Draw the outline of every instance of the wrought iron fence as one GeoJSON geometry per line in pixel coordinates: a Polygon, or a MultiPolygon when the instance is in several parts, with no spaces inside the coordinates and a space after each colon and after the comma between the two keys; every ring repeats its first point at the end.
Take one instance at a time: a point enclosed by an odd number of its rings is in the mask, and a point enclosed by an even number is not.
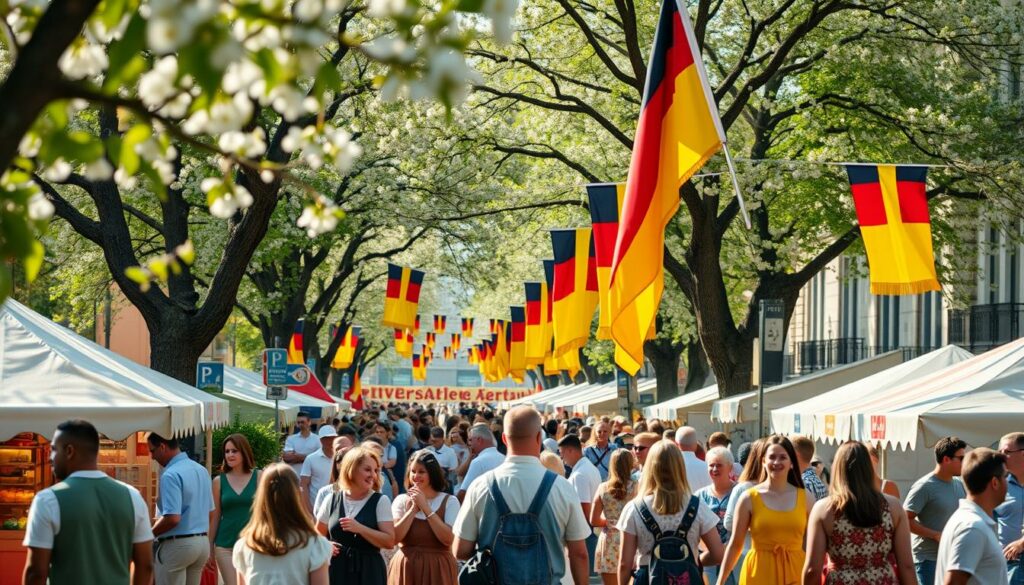
{"type": "Polygon", "coordinates": [[[802,374],[835,366],[852,363],[868,357],[865,344],[863,338],[838,338],[834,339],[807,341],[798,343],[796,371],[802,374]]]}
{"type": "Polygon", "coordinates": [[[995,304],[974,305],[968,309],[952,309],[948,311],[949,323],[949,342],[968,348],[971,352],[980,353],[1007,343],[1021,337],[1021,324],[1024,319],[1024,303],[997,303],[995,304]]]}

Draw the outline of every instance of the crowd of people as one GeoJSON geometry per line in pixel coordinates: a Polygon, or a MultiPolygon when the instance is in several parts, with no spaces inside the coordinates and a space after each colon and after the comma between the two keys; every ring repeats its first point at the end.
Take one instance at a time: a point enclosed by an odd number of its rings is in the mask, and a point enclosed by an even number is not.
{"type": "Polygon", "coordinates": [[[114,583],[196,585],[214,567],[225,584],[474,585],[544,583],[587,583],[598,576],[604,585],[798,585],[1021,585],[1024,581],[1024,432],[1005,435],[995,450],[969,446],[952,436],[935,444],[935,469],[914,483],[902,502],[897,485],[880,476],[877,447],[850,440],[837,449],[829,473],[807,437],[774,435],[733,447],[727,434],[714,433],[704,441],[693,427],[672,428],[663,421],[545,415],[526,405],[503,412],[469,406],[430,408],[395,404],[377,407],[314,429],[304,414],[284,443],[280,462],[258,470],[245,435],[231,434],[219,446],[222,464],[214,477],[182,451],[175,439],[148,435],[151,457],[162,466],[155,522],[138,492],[97,470],[99,435],[88,421],[69,421],[59,426],[53,439],[53,470],[60,483],[38,494],[32,505],[24,544],[29,548],[24,583],[114,583]]]}

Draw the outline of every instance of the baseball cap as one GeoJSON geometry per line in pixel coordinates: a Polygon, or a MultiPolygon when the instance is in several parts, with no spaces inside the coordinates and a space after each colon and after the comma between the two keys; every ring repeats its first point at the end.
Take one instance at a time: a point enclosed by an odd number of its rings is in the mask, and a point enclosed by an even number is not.
{"type": "Polygon", "coordinates": [[[317,434],[320,439],[327,438],[336,437],[338,434],[335,428],[332,425],[326,424],[319,427],[317,434]]]}

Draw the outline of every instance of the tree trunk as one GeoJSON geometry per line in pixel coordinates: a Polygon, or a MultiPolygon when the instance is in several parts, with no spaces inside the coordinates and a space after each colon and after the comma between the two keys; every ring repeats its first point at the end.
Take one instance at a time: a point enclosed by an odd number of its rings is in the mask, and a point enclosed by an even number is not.
{"type": "Polygon", "coordinates": [[[709,379],[710,369],[703,347],[698,340],[686,344],[687,381],[683,392],[688,393],[703,388],[707,385],[709,379]]]}
{"type": "Polygon", "coordinates": [[[189,319],[182,313],[175,310],[167,310],[162,315],[162,324],[148,327],[150,334],[150,367],[155,370],[194,387],[196,383],[196,368],[199,360],[209,344],[196,337],[187,325],[189,319]]]}
{"type": "Polygon", "coordinates": [[[679,395],[678,372],[683,344],[674,342],[670,339],[658,338],[644,342],[644,353],[654,367],[657,386],[655,401],[659,403],[679,395]]]}

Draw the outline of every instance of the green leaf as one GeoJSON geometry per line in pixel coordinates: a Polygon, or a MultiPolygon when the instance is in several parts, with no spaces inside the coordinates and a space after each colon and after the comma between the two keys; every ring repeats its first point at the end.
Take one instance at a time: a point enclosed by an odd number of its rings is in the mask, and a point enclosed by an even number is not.
{"type": "Polygon", "coordinates": [[[204,93],[212,95],[218,93],[225,69],[215,67],[210,57],[210,49],[226,41],[208,27],[201,27],[195,40],[181,49],[178,56],[180,75],[191,75],[204,93]]]}
{"type": "Polygon", "coordinates": [[[320,67],[318,71],[314,82],[312,95],[318,99],[322,99],[325,93],[336,91],[341,87],[342,81],[336,67],[331,62],[325,62],[320,67]]]}
{"type": "Polygon", "coordinates": [[[129,175],[133,175],[139,171],[141,159],[135,151],[135,146],[149,139],[152,135],[152,128],[146,124],[138,124],[130,129],[124,136],[121,142],[118,164],[129,175]]]}
{"type": "Polygon", "coordinates": [[[45,249],[42,243],[37,240],[32,240],[31,248],[31,252],[21,260],[25,271],[26,278],[29,283],[35,281],[42,267],[45,256],[45,249]]]}
{"type": "Polygon", "coordinates": [[[108,92],[115,90],[123,85],[127,85],[141,74],[146,65],[145,60],[141,55],[145,48],[146,21],[137,12],[130,21],[122,38],[112,43],[108,51],[108,73],[103,85],[103,89],[108,92]]]}
{"type": "Polygon", "coordinates": [[[13,277],[10,266],[4,263],[0,263],[0,303],[2,303],[5,299],[9,297],[13,290],[13,277]]]}

